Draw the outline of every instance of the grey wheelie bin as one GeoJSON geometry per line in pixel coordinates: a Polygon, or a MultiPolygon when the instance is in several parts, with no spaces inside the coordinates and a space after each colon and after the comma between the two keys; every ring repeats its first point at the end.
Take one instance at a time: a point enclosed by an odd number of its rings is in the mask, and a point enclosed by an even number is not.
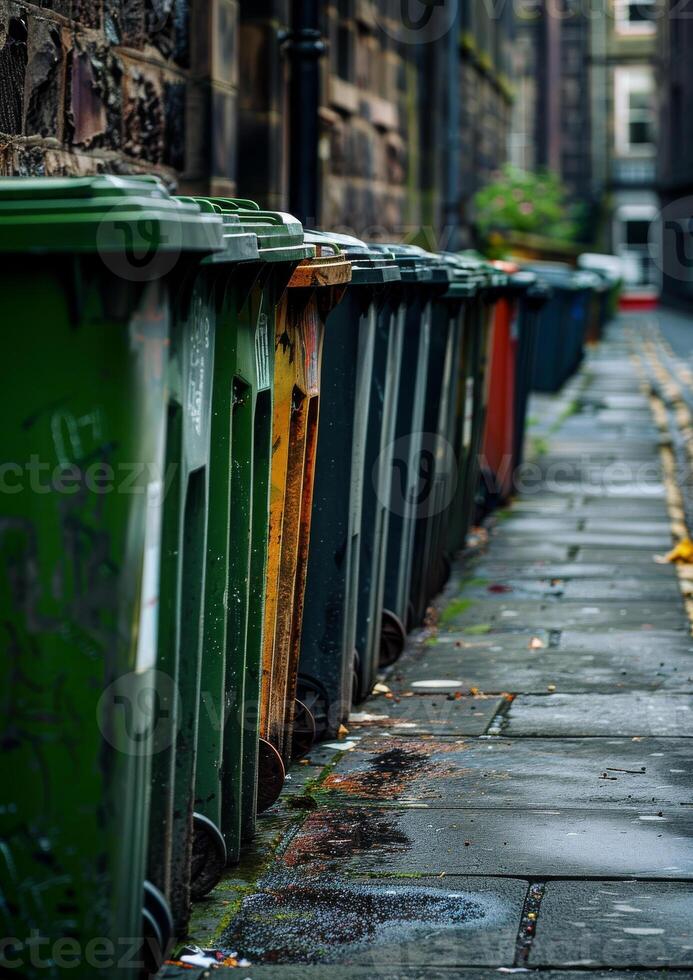
{"type": "Polygon", "coordinates": [[[451,279],[448,289],[434,300],[432,315],[431,344],[423,425],[425,442],[422,447],[421,462],[426,474],[426,494],[420,494],[419,512],[416,518],[410,597],[415,623],[423,622],[430,599],[439,592],[448,577],[450,565],[446,550],[447,519],[450,505],[454,497],[458,475],[454,447],[454,426],[462,374],[460,368],[465,310],[477,292],[476,275],[453,256],[445,255],[451,279]]]}
{"type": "Polygon", "coordinates": [[[476,279],[476,295],[465,307],[461,368],[462,379],[458,394],[454,442],[458,473],[457,485],[450,511],[447,537],[450,559],[463,548],[474,517],[480,470],[480,456],[485,424],[489,383],[488,368],[493,332],[495,305],[507,280],[506,275],[475,254],[461,253],[458,258],[476,279]]]}
{"type": "Polygon", "coordinates": [[[390,660],[401,651],[402,638],[415,619],[410,600],[410,593],[416,521],[430,494],[430,449],[423,443],[426,402],[429,395],[428,380],[432,341],[433,299],[444,294],[449,287],[450,273],[446,264],[441,258],[415,246],[388,244],[400,268],[403,285],[403,300],[405,307],[405,336],[392,458],[392,477],[388,529],[383,629],[392,635],[392,640],[384,648],[385,659],[390,660]]]}
{"type": "MultiPolygon", "coordinates": [[[[355,646],[358,656],[353,696],[355,701],[364,700],[372,690],[381,660],[384,640],[383,615],[389,509],[397,406],[405,331],[406,308],[400,271],[397,266],[397,276],[383,292],[383,301],[377,320],[372,375],[369,394],[368,428],[365,452],[355,646]]],[[[392,253],[382,246],[368,246],[389,261],[393,261],[392,253]]],[[[404,641],[398,637],[400,650],[404,641]]]]}
{"type": "Polygon", "coordinates": [[[322,366],[320,420],[313,494],[312,522],[298,680],[298,698],[313,713],[318,737],[336,732],[349,713],[357,666],[356,649],[356,630],[363,492],[366,449],[371,388],[378,316],[388,285],[400,277],[393,260],[352,237],[329,234],[323,240],[337,244],[352,263],[352,278],[342,301],[327,318],[322,366]]]}

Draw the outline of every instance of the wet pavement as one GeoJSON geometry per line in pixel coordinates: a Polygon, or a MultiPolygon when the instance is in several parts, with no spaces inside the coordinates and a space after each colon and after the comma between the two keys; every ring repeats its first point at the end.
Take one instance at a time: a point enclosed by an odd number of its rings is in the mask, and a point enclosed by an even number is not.
{"type": "MultiPolygon", "coordinates": [[[[378,693],[357,709],[342,741],[315,747],[306,763],[292,769],[283,798],[261,820],[257,848],[196,908],[192,937],[203,946],[235,951],[251,963],[235,974],[251,980],[367,980],[481,980],[495,974],[534,970],[545,980],[693,977],[693,643],[682,593],[691,577],[653,559],[672,547],[671,487],[661,454],[662,440],[630,346],[630,322],[624,318],[560,395],[535,398],[524,492],[492,525],[487,546],[454,568],[452,579],[432,610],[431,625],[412,637],[406,654],[384,677],[378,693]]],[[[202,977],[204,972],[169,967],[167,977],[202,977]]]]}

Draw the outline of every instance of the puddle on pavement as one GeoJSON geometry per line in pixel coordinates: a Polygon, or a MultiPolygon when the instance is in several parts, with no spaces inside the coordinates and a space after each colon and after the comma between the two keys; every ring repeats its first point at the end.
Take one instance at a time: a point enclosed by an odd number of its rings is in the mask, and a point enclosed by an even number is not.
{"type": "Polygon", "coordinates": [[[361,947],[400,946],[426,936],[430,942],[431,932],[471,927],[485,927],[497,921],[502,911],[497,900],[485,895],[436,888],[350,884],[325,887],[289,886],[256,894],[246,900],[230,931],[224,937],[224,944],[239,948],[252,962],[342,962],[349,951],[356,955],[361,947]]]}

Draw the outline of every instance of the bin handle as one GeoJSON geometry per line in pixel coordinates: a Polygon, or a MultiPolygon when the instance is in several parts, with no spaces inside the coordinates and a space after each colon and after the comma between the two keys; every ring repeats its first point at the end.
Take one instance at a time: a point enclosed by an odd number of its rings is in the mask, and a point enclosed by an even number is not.
{"type": "Polygon", "coordinates": [[[318,247],[322,248],[323,247],[331,249],[335,257],[337,257],[343,254],[343,250],[337,243],[324,239],[312,241],[309,236],[305,240],[305,244],[313,245],[317,249],[318,247]]]}
{"type": "Polygon", "coordinates": [[[220,198],[193,198],[193,200],[204,200],[213,208],[215,212],[222,214],[227,213],[240,213],[248,212],[253,223],[277,226],[283,225],[283,221],[276,213],[261,211],[255,202],[247,202],[253,206],[246,208],[241,206],[236,199],[220,198]]]}

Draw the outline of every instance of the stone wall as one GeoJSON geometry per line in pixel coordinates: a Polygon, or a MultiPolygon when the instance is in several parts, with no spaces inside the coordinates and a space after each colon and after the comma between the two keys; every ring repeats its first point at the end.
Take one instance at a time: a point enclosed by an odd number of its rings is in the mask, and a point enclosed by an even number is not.
{"type": "Polygon", "coordinates": [[[31,175],[156,172],[172,183],[180,179],[192,189],[234,188],[237,67],[235,53],[236,4],[231,0],[210,0],[189,4],[187,0],[43,0],[42,4],[0,0],[0,173],[31,175]]]}
{"type": "MultiPolygon", "coordinates": [[[[290,0],[44,0],[40,3],[0,0],[0,174],[67,174],[156,172],[184,193],[236,194],[255,199],[270,208],[289,209],[288,182],[291,140],[288,115],[289,64],[286,49],[292,7],[290,0]]],[[[505,69],[511,26],[477,11],[471,19],[463,12],[451,29],[422,42],[403,35],[399,2],[388,0],[324,0],[320,26],[327,48],[320,64],[319,208],[314,223],[359,234],[414,234],[421,226],[430,245],[444,224],[468,220],[470,199],[481,182],[505,159],[511,101],[505,69]],[[458,133],[450,139],[448,66],[453,63],[459,97],[458,133]],[[450,201],[446,182],[453,145],[458,152],[459,189],[450,201]]]]}

